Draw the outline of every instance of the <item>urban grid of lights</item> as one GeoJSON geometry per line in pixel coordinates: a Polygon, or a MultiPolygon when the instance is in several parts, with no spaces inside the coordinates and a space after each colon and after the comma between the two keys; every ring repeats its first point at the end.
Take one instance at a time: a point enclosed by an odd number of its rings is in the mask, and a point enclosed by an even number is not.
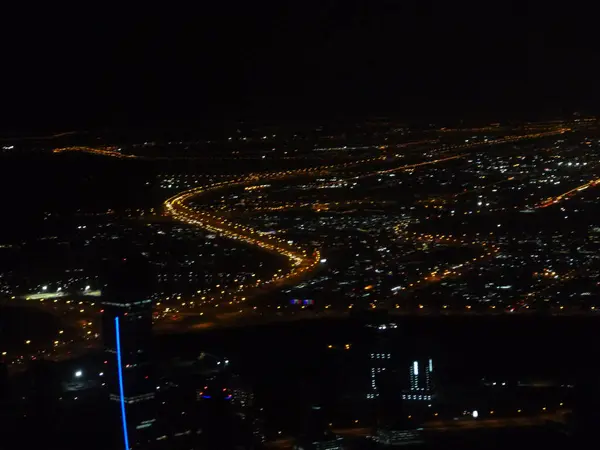
{"type": "MultiPolygon", "coordinates": [[[[266,182],[296,176],[322,174],[368,163],[386,160],[385,155],[339,164],[322,165],[317,167],[248,175],[186,190],[175,195],[164,202],[165,211],[176,219],[188,224],[197,226],[211,232],[218,233],[225,237],[256,246],[264,250],[273,252],[285,257],[290,261],[292,268],[286,273],[277,272],[271,279],[261,280],[245,285],[240,285],[233,291],[240,294],[247,289],[267,286],[276,282],[280,283],[305,274],[316,266],[321,259],[319,250],[315,250],[309,255],[306,249],[291,244],[279,238],[231,221],[212,212],[195,210],[186,203],[191,199],[214,190],[246,185],[245,189],[250,190],[267,187],[266,182]]],[[[442,147],[433,151],[464,149],[480,146],[499,144],[565,133],[568,128],[559,128],[549,131],[517,136],[508,136],[503,138],[442,147]]],[[[391,169],[371,171],[359,176],[354,176],[340,182],[348,181],[372,176],[392,173],[397,171],[412,170],[419,167],[463,158],[467,154],[460,154],[413,164],[404,165],[391,169]]],[[[412,288],[422,282],[457,274],[456,269],[445,273],[435,273],[423,280],[418,280],[407,287],[412,288]]],[[[264,209],[257,207],[256,211],[290,209],[299,207],[294,203],[264,209]]],[[[487,249],[487,243],[479,243],[486,249],[486,254],[474,260],[479,260],[490,256],[498,251],[495,245],[487,249]]],[[[313,204],[313,208],[318,211],[328,209],[329,205],[323,208],[313,204]]],[[[461,268],[474,262],[467,261],[461,268]]],[[[227,292],[222,289],[221,294],[227,292]]],[[[341,206],[338,202],[335,206],[341,206]]]]}
{"type": "MultiPolygon", "coordinates": [[[[402,225],[397,225],[394,229],[395,233],[403,239],[412,241],[439,244],[449,244],[465,246],[478,246],[482,249],[484,253],[478,257],[472,258],[445,270],[434,270],[430,274],[423,277],[410,283],[406,286],[399,287],[394,293],[397,294],[402,291],[411,291],[422,287],[427,283],[438,282],[446,278],[459,276],[465,272],[469,267],[486,259],[493,258],[499,251],[498,245],[481,240],[469,240],[460,238],[452,235],[420,233],[407,231],[402,225]]],[[[470,305],[466,305],[466,309],[470,309],[470,305]]],[[[422,309],[422,304],[418,306],[422,309]]],[[[489,236],[493,236],[492,232],[489,236]]]]}
{"type": "MultiPolygon", "coordinates": [[[[323,260],[318,249],[312,251],[274,236],[234,222],[207,210],[194,210],[188,203],[192,198],[214,190],[242,186],[249,191],[258,190],[268,187],[268,181],[303,175],[325,175],[333,172],[371,163],[385,161],[390,155],[381,155],[373,157],[337,164],[326,165],[309,168],[240,176],[228,175],[217,182],[183,191],[165,201],[164,208],[175,219],[283,256],[289,260],[291,268],[287,271],[280,270],[267,280],[258,280],[243,284],[237,284],[228,290],[220,290],[221,295],[209,299],[223,298],[223,294],[231,294],[236,303],[246,300],[244,293],[258,287],[273,286],[304,276],[323,260]]],[[[417,289],[431,282],[436,282],[444,278],[458,276],[469,266],[494,256],[499,250],[495,244],[481,240],[467,240],[465,236],[459,237],[410,232],[398,225],[395,229],[399,237],[418,242],[478,246],[483,250],[483,254],[450,268],[436,270],[419,280],[415,280],[394,292],[417,289]]],[[[429,155],[465,150],[480,146],[487,146],[543,137],[564,133],[570,129],[557,127],[550,130],[538,131],[529,134],[472,142],[456,145],[441,145],[428,151],[429,155]]],[[[275,205],[257,205],[253,211],[271,211],[299,208],[311,208],[317,212],[340,207],[357,205],[370,206],[387,204],[383,202],[357,201],[321,203],[291,202],[275,205]]],[[[362,174],[338,179],[335,183],[343,183],[367,177],[394,173],[398,171],[409,171],[419,167],[464,158],[467,152],[383,170],[372,170],[362,174]]],[[[139,156],[121,153],[117,147],[100,147],[72,146],[54,149],[53,153],[80,152],[123,159],[144,159],[139,156]]],[[[542,209],[568,199],[589,187],[593,187],[600,183],[600,179],[595,179],[562,194],[546,199],[535,207],[542,209]]],[[[57,336],[51,341],[50,350],[37,350],[34,355],[54,353],[73,341],[57,336]]],[[[91,330],[92,322],[84,321],[80,331],[84,341],[96,338],[98,334],[91,330]]],[[[25,355],[11,355],[13,361],[22,361],[25,355]]],[[[569,279],[573,273],[560,274],[559,280],[569,279]]],[[[541,276],[555,279],[555,274],[544,272],[541,276]]],[[[88,310],[82,305],[75,312],[82,314],[88,310]]],[[[39,347],[31,341],[26,340],[27,347],[39,347]]],[[[528,295],[533,296],[541,295],[542,290],[528,295]]],[[[9,355],[4,350],[1,354],[5,359],[9,355]]],[[[512,177],[496,183],[511,181],[512,177]]],[[[382,150],[390,147],[382,146],[382,150]]]]}

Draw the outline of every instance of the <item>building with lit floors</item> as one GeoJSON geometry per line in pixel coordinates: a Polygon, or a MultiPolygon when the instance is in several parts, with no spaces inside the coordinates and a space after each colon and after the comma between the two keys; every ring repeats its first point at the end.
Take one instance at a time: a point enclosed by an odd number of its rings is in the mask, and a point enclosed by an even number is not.
{"type": "Polygon", "coordinates": [[[394,323],[376,323],[366,325],[377,330],[376,342],[369,355],[369,368],[370,372],[369,385],[366,395],[367,399],[377,399],[381,393],[381,385],[386,382],[386,379],[390,378],[395,368],[395,361],[393,347],[393,339],[394,331],[398,326],[394,323]]]}
{"type": "Polygon", "coordinates": [[[102,331],[105,353],[104,360],[106,379],[110,399],[114,404],[119,416],[119,426],[122,431],[123,449],[150,448],[158,436],[156,418],[156,387],[151,360],[152,338],[152,304],[147,291],[147,269],[142,261],[123,258],[113,269],[108,279],[108,285],[103,289],[101,302],[103,310],[102,331]]]}
{"type": "Polygon", "coordinates": [[[370,382],[369,391],[367,394],[367,399],[377,399],[380,395],[382,380],[392,369],[392,362],[391,358],[392,354],[387,352],[370,353],[370,382]]]}
{"type": "Polygon", "coordinates": [[[401,392],[402,380],[401,373],[396,370],[390,370],[380,381],[378,386],[379,394],[375,400],[377,408],[377,424],[372,434],[373,440],[381,447],[394,447],[396,446],[423,443],[422,436],[421,422],[419,418],[412,415],[410,402],[402,398],[401,392]]]}
{"type": "Polygon", "coordinates": [[[403,391],[402,399],[406,401],[428,402],[434,399],[435,395],[433,379],[433,362],[431,358],[427,360],[413,360],[409,367],[409,387],[403,391]]]}

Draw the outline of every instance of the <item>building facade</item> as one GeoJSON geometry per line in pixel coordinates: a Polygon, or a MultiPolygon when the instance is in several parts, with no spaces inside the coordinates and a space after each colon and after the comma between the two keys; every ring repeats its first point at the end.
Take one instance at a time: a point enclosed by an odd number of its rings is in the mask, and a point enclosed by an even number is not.
{"type": "Polygon", "coordinates": [[[110,399],[119,410],[120,422],[123,432],[124,448],[146,448],[155,441],[157,433],[156,419],[157,415],[155,398],[157,385],[153,373],[151,359],[152,337],[152,301],[147,299],[107,299],[102,300],[103,309],[103,336],[105,352],[104,362],[110,399]]]}

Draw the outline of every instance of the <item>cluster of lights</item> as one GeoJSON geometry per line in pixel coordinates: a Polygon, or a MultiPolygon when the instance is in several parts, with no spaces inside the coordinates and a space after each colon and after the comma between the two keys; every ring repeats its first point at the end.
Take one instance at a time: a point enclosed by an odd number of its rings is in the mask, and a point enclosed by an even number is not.
{"type": "Polygon", "coordinates": [[[458,145],[453,145],[445,147],[446,150],[451,149],[461,149],[484,145],[488,145],[509,143],[527,139],[535,139],[564,133],[572,130],[569,128],[560,127],[546,132],[539,132],[522,135],[507,136],[492,140],[469,142],[458,145]]]}
{"type": "MultiPolygon", "coordinates": [[[[461,271],[455,269],[464,269],[471,265],[493,256],[499,252],[498,246],[482,241],[467,241],[456,237],[452,235],[419,233],[413,232],[408,232],[399,225],[397,225],[394,230],[400,236],[405,239],[412,239],[413,241],[430,243],[445,244],[456,244],[464,246],[471,245],[479,245],[485,253],[481,255],[454,266],[450,269],[443,270],[434,270],[428,275],[405,286],[395,290],[395,292],[404,291],[411,288],[415,289],[422,286],[428,282],[436,282],[448,277],[461,275],[461,271]]],[[[470,309],[469,304],[466,309],[470,309]]],[[[418,306],[422,308],[423,304],[418,306]]]]}
{"type": "MultiPolygon", "coordinates": [[[[362,206],[360,205],[378,207],[388,205],[394,202],[388,201],[356,200],[350,200],[352,201],[338,202],[325,202],[321,203],[307,202],[296,203],[294,202],[289,202],[277,205],[267,206],[259,206],[253,207],[253,211],[269,211],[269,212],[290,210],[291,209],[300,209],[304,208],[311,209],[317,212],[325,211],[336,208],[341,208],[351,206],[362,206]]],[[[244,206],[244,210],[248,211],[248,205],[247,202],[244,206]]],[[[220,209],[226,209],[224,207],[220,209]]]]}
{"type": "MultiPolygon", "coordinates": [[[[292,270],[286,273],[278,273],[268,280],[258,280],[253,284],[239,286],[237,290],[262,286],[275,282],[279,282],[299,276],[314,268],[321,260],[320,253],[317,249],[309,256],[306,250],[299,247],[292,247],[290,243],[271,235],[266,236],[259,231],[243,225],[234,223],[223,217],[204,211],[197,211],[185,203],[192,198],[217,189],[228,188],[264,181],[311,174],[325,174],[331,171],[383,160],[386,158],[379,156],[338,164],[323,165],[317,167],[275,172],[263,174],[252,174],[186,190],[166,200],[164,206],[167,213],[178,220],[191,225],[198,226],[208,231],[218,233],[226,237],[253,245],[268,251],[272,251],[288,258],[292,265],[292,270]]],[[[436,163],[456,158],[456,156],[397,168],[391,170],[403,170],[423,165],[436,163]]],[[[377,171],[368,174],[368,176],[381,173],[377,171]]]]}
{"type": "Polygon", "coordinates": [[[127,158],[137,158],[136,155],[127,154],[123,154],[118,151],[116,147],[95,148],[83,146],[72,146],[70,147],[57,148],[53,150],[53,153],[74,152],[81,152],[93,154],[95,155],[106,156],[124,159],[127,158]]]}
{"type": "Polygon", "coordinates": [[[234,180],[221,182],[183,192],[165,201],[165,210],[176,219],[188,224],[200,227],[208,231],[218,233],[225,237],[243,242],[283,256],[289,259],[293,269],[286,273],[277,273],[268,280],[258,280],[252,284],[238,286],[238,290],[246,288],[254,288],[276,282],[281,282],[285,280],[300,276],[316,266],[322,258],[318,250],[309,255],[306,249],[293,246],[286,241],[272,235],[263,235],[256,230],[246,226],[234,223],[222,217],[203,211],[197,211],[185,204],[191,198],[213,190],[247,183],[255,180],[255,174],[247,177],[234,180]]]}

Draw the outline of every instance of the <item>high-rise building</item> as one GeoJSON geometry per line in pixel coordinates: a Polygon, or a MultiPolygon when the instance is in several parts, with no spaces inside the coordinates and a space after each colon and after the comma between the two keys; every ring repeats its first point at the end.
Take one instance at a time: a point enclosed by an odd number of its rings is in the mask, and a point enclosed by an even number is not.
{"type": "MultiPolygon", "coordinates": [[[[395,366],[395,355],[393,349],[393,335],[398,326],[394,323],[384,322],[372,322],[366,325],[377,330],[377,334],[376,341],[369,355],[369,367],[370,373],[369,386],[366,394],[367,399],[377,399],[381,394],[381,390],[383,383],[390,383],[393,377],[393,373],[395,366]]],[[[387,389],[388,393],[394,389],[387,389]]],[[[400,386],[397,392],[400,392],[400,386]]]]}
{"type": "Polygon", "coordinates": [[[110,399],[114,401],[119,413],[124,445],[125,449],[145,448],[156,439],[156,409],[155,398],[157,385],[153,375],[151,360],[152,336],[152,303],[147,292],[148,286],[143,284],[147,279],[146,273],[147,269],[142,261],[124,258],[114,269],[102,294],[103,319],[102,328],[105,353],[104,363],[110,399]]]}
{"type": "Polygon", "coordinates": [[[425,361],[415,360],[410,363],[409,372],[409,387],[403,393],[402,400],[423,401],[429,401],[434,398],[433,371],[433,362],[431,358],[425,361]]]}
{"type": "Polygon", "coordinates": [[[369,399],[374,399],[379,397],[380,395],[382,381],[387,374],[391,370],[392,360],[392,354],[386,351],[387,352],[378,352],[370,354],[370,387],[366,397],[369,399]]]}

